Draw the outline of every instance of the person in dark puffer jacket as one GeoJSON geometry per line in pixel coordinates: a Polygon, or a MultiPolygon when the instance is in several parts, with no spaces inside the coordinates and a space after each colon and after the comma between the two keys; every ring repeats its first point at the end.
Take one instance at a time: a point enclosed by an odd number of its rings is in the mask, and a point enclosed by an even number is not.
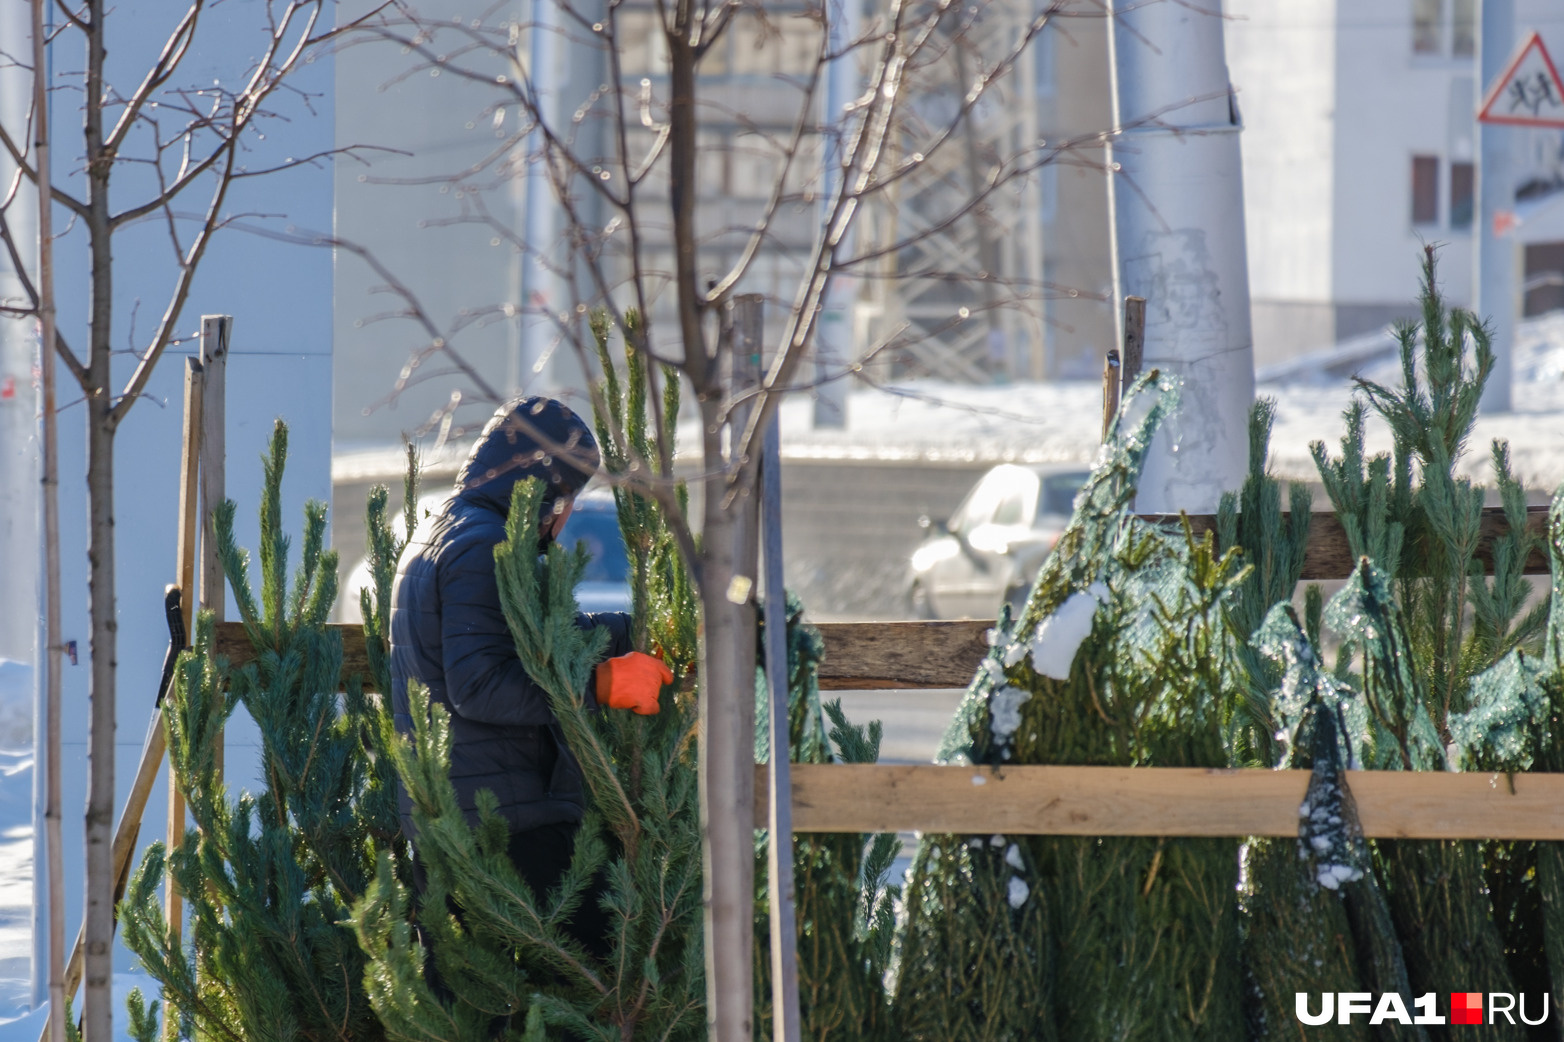
{"type": "MultiPolygon", "coordinates": [[[[451,735],[451,779],[469,823],[477,824],[476,793],[487,788],[494,793],[511,833],[509,855],[540,900],[558,881],[569,864],[586,800],[581,770],[541,689],[523,670],[501,608],[492,549],[503,540],[514,484],[537,477],[547,483],[540,523],[540,554],[562,530],[575,496],[596,471],[601,458],[589,428],[572,410],[551,398],[527,397],[503,405],[486,425],[456,481],[456,491],[438,513],[422,520],[400,558],[392,594],[390,661],[394,723],[402,734],[412,730],[407,684],[415,678],[427,687],[431,701],[449,712],[451,735]]],[[[629,616],[620,612],[579,615],[577,624],[609,631],[608,660],[597,668],[587,698],[598,705],[655,714],[665,666],[631,648],[629,616]]],[[[572,931],[582,944],[602,955],[607,922],[595,899],[581,902],[572,931]]],[[[402,829],[414,846],[414,882],[424,890],[409,796],[398,787],[402,829]]]]}

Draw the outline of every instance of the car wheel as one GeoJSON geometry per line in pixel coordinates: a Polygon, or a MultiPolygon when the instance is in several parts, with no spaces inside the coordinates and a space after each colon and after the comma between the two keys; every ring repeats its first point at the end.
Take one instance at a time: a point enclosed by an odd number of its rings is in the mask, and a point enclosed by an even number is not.
{"type": "Polygon", "coordinates": [[[907,599],[908,610],[912,618],[920,620],[931,620],[936,618],[934,610],[926,589],[920,582],[914,581],[909,588],[907,599]]]}

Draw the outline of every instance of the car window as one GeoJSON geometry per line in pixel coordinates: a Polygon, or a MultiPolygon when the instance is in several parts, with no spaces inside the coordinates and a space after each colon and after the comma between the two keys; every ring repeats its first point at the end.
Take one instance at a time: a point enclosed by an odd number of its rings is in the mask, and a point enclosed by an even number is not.
{"type": "Polygon", "coordinates": [[[1004,476],[1000,491],[1000,496],[993,517],[993,523],[999,525],[1018,525],[1027,523],[1027,506],[1036,496],[1035,488],[1036,476],[1027,471],[1016,469],[1003,472],[1004,476]]]}
{"type": "Polygon", "coordinates": [[[950,526],[956,532],[966,535],[992,520],[1000,499],[1002,488],[994,473],[990,471],[969,494],[952,518],[950,526]]]}
{"type": "Polygon", "coordinates": [[[588,582],[625,583],[629,581],[629,563],[615,510],[578,509],[571,514],[560,538],[561,546],[571,549],[582,543],[591,558],[581,580],[588,582]]]}
{"type": "Polygon", "coordinates": [[[1073,501],[1090,474],[1084,472],[1047,475],[1042,478],[1038,496],[1038,515],[1070,515],[1073,511],[1073,501]]]}

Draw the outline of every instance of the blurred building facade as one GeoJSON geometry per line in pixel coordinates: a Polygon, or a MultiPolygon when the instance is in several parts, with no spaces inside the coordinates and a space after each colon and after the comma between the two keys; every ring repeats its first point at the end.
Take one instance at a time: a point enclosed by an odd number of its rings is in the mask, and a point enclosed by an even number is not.
{"type": "MultiPolygon", "coordinates": [[[[520,108],[492,83],[460,75],[391,40],[356,40],[336,54],[334,98],[337,146],[359,151],[335,164],[334,432],[340,451],[391,442],[406,432],[461,434],[484,416],[483,394],[539,391],[581,398],[582,368],[545,318],[596,292],[562,255],[563,223],[539,169],[520,108]]],[[[1102,139],[1112,122],[1105,20],[1089,13],[1052,21],[934,163],[866,206],[856,245],[860,251],[911,237],[917,242],[885,254],[854,287],[850,326],[856,354],[894,340],[878,357],[882,376],[983,382],[1094,374],[1114,336],[1111,253],[1102,139]],[[1018,157],[1032,165],[967,212],[951,215],[998,163],[1018,157]]],[[[702,279],[717,279],[740,256],[769,201],[816,59],[820,25],[797,0],[743,9],[702,66],[698,228],[702,279]]],[[[545,99],[571,127],[576,150],[612,169],[618,145],[601,89],[614,78],[602,44],[574,26],[546,27],[532,43],[540,3],[518,0],[483,12],[486,27],[512,19],[523,28],[510,47],[559,84],[545,99]]],[[[804,257],[819,231],[825,139],[811,124],[792,158],[776,215],[736,291],[765,294],[773,339],[796,293],[804,257]]],[[[902,155],[912,152],[918,124],[935,125],[959,103],[963,81],[1012,49],[1035,12],[1019,0],[994,0],[954,29],[939,59],[913,79],[902,155]]],[[[617,8],[618,83],[633,118],[643,103],[652,122],[666,118],[667,64],[651,0],[628,0],[617,8]]],[[[677,350],[666,288],[674,270],[665,160],[658,162],[641,184],[640,260],[662,345],[677,350]]],[[[420,0],[421,16],[432,25],[472,14],[465,0],[420,0]]],[[[631,155],[648,155],[656,133],[630,118],[626,143],[631,155]]],[[[615,217],[601,201],[582,196],[585,223],[606,227],[615,217]]],[[[509,60],[503,47],[473,65],[503,77],[509,60]]],[[[621,305],[628,257],[609,263],[621,305]]],[[[342,19],[370,11],[373,0],[350,0],[342,19]]],[[[861,11],[867,23],[878,11],[872,0],[861,11]]]]}
{"type": "MultiPolygon", "coordinates": [[[[1258,366],[1368,332],[1411,314],[1417,294],[1418,263],[1423,243],[1440,244],[1440,278],[1450,302],[1469,307],[1473,296],[1473,230],[1476,183],[1476,64],[1478,0],[1403,0],[1381,4],[1355,4],[1334,0],[1293,0],[1285,5],[1256,0],[1227,0],[1227,50],[1245,128],[1243,152],[1255,358],[1258,366]]],[[[1564,301],[1548,296],[1549,271],[1564,272],[1564,237],[1524,218],[1564,188],[1564,132],[1516,127],[1512,131],[1519,223],[1512,234],[1530,290],[1521,289],[1525,315],[1564,301]]],[[[1535,28],[1555,54],[1564,53],[1564,8],[1554,0],[1515,0],[1516,41],[1535,28]]]]}

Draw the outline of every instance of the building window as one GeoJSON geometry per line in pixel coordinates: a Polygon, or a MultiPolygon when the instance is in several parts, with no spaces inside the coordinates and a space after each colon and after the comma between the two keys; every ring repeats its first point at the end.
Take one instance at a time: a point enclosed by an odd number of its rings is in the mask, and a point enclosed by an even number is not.
{"type": "Polygon", "coordinates": [[[1526,245],[1524,254],[1525,280],[1523,287],[1523,315],[1529,317],[1564,308],[1564,242],[1548,242],[1526,245]]]}
{"type": "Polygon", "coordinates": [[[1475,54],[1477,21],[1476,12],[1477,0],[1413,0],[1412,17],[1412,44],[1414,55],[1471,57],[1475,54]]]}
{"type": "Polygon", "coordinates": [[[1450,187],[1449,220],[1451,229],[1469,229],[1472,225],[1474,209],[1475,167],[1471,162],[1453,162],[1450,167],[1450,187]]]}
{"type": "Polygon", "coordinates": [[[1438,179],[1439,161],[1436,157],[1414,156],[1412,160],[1412,221],[1414,225],[1436,224],[1438,220],[1438,179]]]}
{"type": "Polygon", "coordinates": [[[1413,50],[1415,54],[1439,54],[1443,52],[1443,42],[1444,0],[1413,0],[1413,50]]]}
{"type": "Polygon", "coordinates": [[[1473,57],[1476,51],[1477,21],[1476,14],[1477,0],[1453,0],[1451,32],[1452,54],[1457,57],[1473,57]]]}
{"type": "Polygon", "coordinates": [[[614,24],[615,39],[620,52],[621,74],[629,79],[648,75],[667,75],[669,62],[667,44],[660,15],[656,11],[644,8],[626,8],[619,12],[614,24]]]}

